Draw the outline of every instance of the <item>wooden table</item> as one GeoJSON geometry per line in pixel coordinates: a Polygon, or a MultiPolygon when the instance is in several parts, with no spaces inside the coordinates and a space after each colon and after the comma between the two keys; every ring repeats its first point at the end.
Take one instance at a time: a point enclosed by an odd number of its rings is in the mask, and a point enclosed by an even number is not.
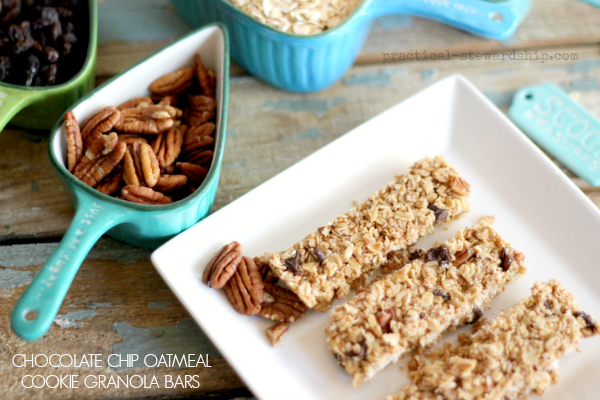
{"type": "MultiPolygon", "coordinates": [[[[252,396],[225,360],[221,358],[156,272],[149,261],[150,252],[123,244],[108,238],[101,239],[83,263],[52,327],[42,339],[32,343],[21,341],[10,330],[10,313],[16,301],[52,252],[71,221],[73,212],[46,157],[48,132],[7,127],[0,135],[0,395],[4,399],[37,398],[171,398],[208,396],[225,399],[252,396]],[[112,354],[208,354],[210,368],[138,368],[116,371],[111,368],[16,368],[11,361],[14,354],[55,354],[102,354],[105,359],[112,354]],[[20,378],[29,375],[128,375],[155,376],[162,381],[164,376],[198,375],[199,388],[154,388],[144,389],[86,388],[82,383],[78,389],[24,389],[20,378]]],[[[401,16],[383,18],[377,21],[356,64],[341,81],[321,93],[301,95],[282,92],[251,77],[235,64],[232,71],[226,151],[214,211],[219,209],[271,177],[360,124],[441,78],[458,72],[467,77],[504,111],[507,107],[515,90],[525,85],[551,82],[560,85],[594,114],[600,118],[600,9],[574,0],[538,0],[528,18],[511,39],[500,42],[480,39],[434,22],[401,16]],[[545,62],[461,60],[462,52],[508,52],[513,50],[568,54],[570,60],[549,60],[545,62]],[[383,62],[383,53],[425,51],[447,51],[455,56],[452,60],[430,61],[383,62]]],[[[160,48],[189,29],[166,0],[107,0],[100,3],[100,40],[97,77],[99,83],[160,48]]],[[[600,206],[600,192],[565,170],[567,174],[593,202],[600,206]]]]}

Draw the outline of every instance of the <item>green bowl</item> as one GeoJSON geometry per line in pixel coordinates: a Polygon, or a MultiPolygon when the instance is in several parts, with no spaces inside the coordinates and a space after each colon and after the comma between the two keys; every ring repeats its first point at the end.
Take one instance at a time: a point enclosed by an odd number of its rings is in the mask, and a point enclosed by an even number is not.
{"type": "Polygon", "coordinates": [[[110,236],[134,245],[150,248],[155,248],[208,215],[216,195],[225,142],[229,84],[229,41],[227,29],[221,24],[212,24],[200,30],[193,32],[137,65],[107,82],[79,100],[72,108],[78,121],[83,121],[101,108],[110,105],[117,105],[135,97],[149,95],[148,85],[159,77],[187,65],[193,65],[195,53],[199,52],[206,66],[215,70],[217,77],[216,101],[217,108],[214,158],[207,177],[200,187],[189,197],[171,204],[158,206],[137,204],[107,196],[85,185],[71,174],[65,167],[67,150],[64,118],[60,119],[53,129],[49,144],[49,154],[52,165],[57,172],[76,211],[73,221],[56,250],[16,304],[11,319],[13,329],[17,335],[26,340],[34,340],[42,336],[49,328],[81,263],[94,243],[106,232],[110,236]]]}
{"type": "Polygon", "coordinates": [[[28,87],[0,82],[0,131],[4,128],[8,122],[25,128],[42,129],[51,129],[57,120],[75,101],[95,87],[95,71],[97,47],[97,23],[98,19],[97,6],[97,0],[88,0],[89,20],[89,35],[87,55],[83,65],[79,72],[68,81],[62,84],[42,87],[28,87]]]}

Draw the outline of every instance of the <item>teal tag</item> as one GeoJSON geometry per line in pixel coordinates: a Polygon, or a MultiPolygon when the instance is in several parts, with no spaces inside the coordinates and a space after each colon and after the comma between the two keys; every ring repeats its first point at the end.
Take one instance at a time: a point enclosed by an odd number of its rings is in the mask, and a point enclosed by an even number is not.
{"type": "Polygon", "coordinates": [[[562,89],[550,84],[526,87],[518,91],[513,98],[513,102],[508,112],[510,119],[526,134],[535,142],[568,168],[575,174],[594,186],[600,186],[600,122],[587,111],[571,99],[562,89]]]}

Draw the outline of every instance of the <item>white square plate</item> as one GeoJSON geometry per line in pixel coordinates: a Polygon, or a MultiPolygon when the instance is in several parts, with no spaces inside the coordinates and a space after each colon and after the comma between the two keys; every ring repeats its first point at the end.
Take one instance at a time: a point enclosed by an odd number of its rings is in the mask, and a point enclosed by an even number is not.
{"type": "MultiPolygon", "coordinates": [[[[425,247],[448,238],[485,215],[496,216],[495,227],[518,249],[525,253],[528,272],[493,302],[493,309],[484,314],[489,319],[527,295],[535,281],[556,278],[575,295],[584,310],[600,319],[600,275],[597,270],[600,253],[600,212],[565,175],[496,108],[463,77],[453,76],[438,83],[367,122],[278,175],[173,239],[153,253],[152,261],[165,280],[201,327],[259,399],[380,399],[399,390],[407,383],[405,363],[409,357],[379,373],[372,382],[353,389],[350,378],[327,349],[324,331],[330,315],[312,312],[292,325],[281,343],[273,349],[264,335],[265,329],[272,324],[260,318],[240,316],[230,306],[223,292],[208,288],[200,281],[203,267],[223,245],[235,240],[243,244],[245,255],[252,257],[266,252],[282,250],[350,208],[353,200],[361,202],[421,157],[442,154],[472,185],[472,211],[464,218],[420,241],[419,246],[425,247]]],[[[582,341],[580,354],[570,354],[561,361],[560,383],[549,388],[546,399],[592,399],[600,393],[600,338],[582,341]]],[[[451,341],[455,334],[445,335],[451,341]]]]}

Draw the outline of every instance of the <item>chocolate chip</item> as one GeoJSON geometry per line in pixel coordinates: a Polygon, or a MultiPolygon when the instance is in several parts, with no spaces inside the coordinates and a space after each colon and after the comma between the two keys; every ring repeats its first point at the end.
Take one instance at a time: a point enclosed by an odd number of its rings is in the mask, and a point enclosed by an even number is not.
{"type": "Polygon", "coordinates": [[[300,254],[297,250],[295,256],[287,259],[283,261],[287,271],[292,271],[293,275],[297,275],[301,273],[300,266],[300,254]]]}
{"type": "Polygon", "coordinates": [[[359,352],[357,353],[353,350],[345,352],[346,357],[353,358],[362,358],[365,356],[366,352],[366,344],[363,339],[363,341],[359,342],[360,348],[359,352]]]}
{"type": "Polygon", "coordinates": [[[313,247],[311,250],[314,255],[318,258],[320,264],[321,263],[326,259],[326,256],[324,252],[318,247],[313,247]]]}
{"type": "Polygon", "coordinates": [[[450,213],[446,210],[438,207],[433,204],[429,204],[427,208],[432,211],[434,212],[435,218],[434,225],[444,221],[448,218],[449,214],[450,213]]]}
{"type": "Polygon", "coordinates": [[[441,265],[446,264],[451,262],[451,257],[449,252],[447,248],[440,246],[440,247],[429,249],[426,254],[425,262],[436,261],[441,265]]]}
{"type": "Polygon", "coordinates": [[[579,317],[583,318],[586,324],[586,328],[591,330],[594,331],[595,329],[595,324],[591,317],[586,313],[582,311],[579,311],[572,314],[577,318],[578,317],[579,317]]]}
{"type": "Polygon", "coordinates": [[[424,319],[426,315],[425,313],[420,313],[419,317],[421,318],[419,319],[424,319]]]}
{"type": "Polygon", "coordinates": [[[422,249],[418,249],[410,253],[409,258],[410,261],[415,261],[413,260],[419,259],[423,257],[423,251],[422,249]]]}
{"type": "Polygon", "coordinates": [[[447,292],[437,289],[433,291],[433,295],[441,297],[444,301],[446,301],[450,300],[450,296],[447,292]]]}
{"type": "Polygon", "coordinates": [[[508,270],[513,261],[514,263],[514,259],[512,255],[507,248],[503,248],[500,255],[501,261],[500,266],[504,272],[508,271],[508,270]]]}
{"type": "Polygon", "coordinates": [[[552,302],[548,300],[544,302],[544,306],[548,309],[552,309],[553,308],[552,303],[552,302]]]}
{"type": "Polygon", "coordinates": [[[480,320],[483,315],[483,312],[478,308],[476,308],[473,310],[472,319],[465,323],[468,325],[470,325],[474,324],[480,320]]]}

